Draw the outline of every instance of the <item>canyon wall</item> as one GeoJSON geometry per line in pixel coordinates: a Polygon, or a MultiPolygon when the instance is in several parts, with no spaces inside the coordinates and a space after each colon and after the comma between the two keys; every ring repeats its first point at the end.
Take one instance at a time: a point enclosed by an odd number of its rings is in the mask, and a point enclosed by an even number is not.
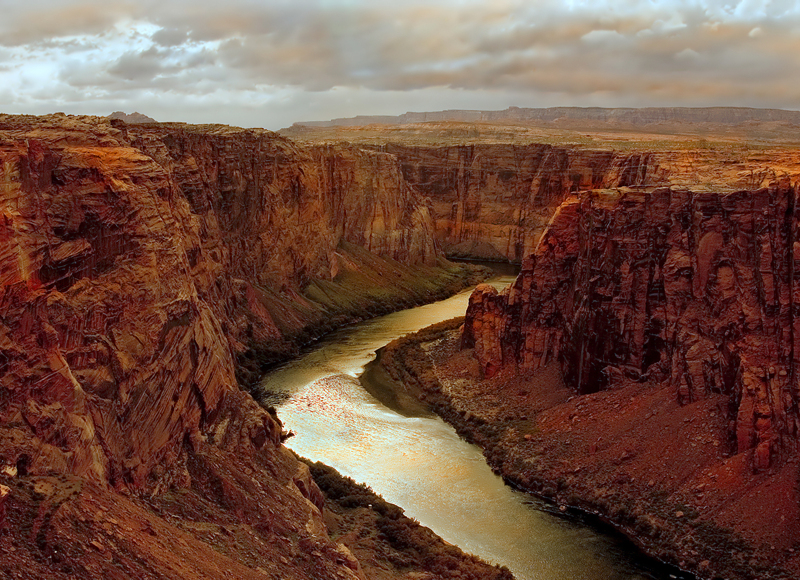
{"type": "MultiPolygon", "coordinates": [[[[27,472],[69,472],[111,485],[141,487],[156,466],[172,456],[187,436],[197,438],[214,423],[228,392],[236,389],[235,356],[258,343],[280,343],[287,338],[270,313],[269,290],[303,303],[301,292],[311,280],[332,280],[347,260],[340,244],[350,242],[375,254],[410,264],[436,261],[429,209],[404,181],[390,156],[348,148],[302,151],[288,141],[264,131],[159,126],[133,130],[90,121],[18,120],[3,121],[2,174],[3,198],[1,276],[3,324],[3,380],[8,400],[3,408],[5,425],[19,423],[19,437],[28,441],[5,459],[14,464],[24,445],[32,444],[27,472]],[[48,431],[38,428],[47,416],[48,431]]],[[[265,426],[274,440],[276,426],[265,416],[265,426]]]]}
{"type": "Polygon", "coordinates": [[[581,189],[605,187],[608,182],[618,185],[641,185],[653,180],[662,181],[658,166],[650,163],[650,155],[619,156],[610,151],[594,151],[535,144],[527,146],[501,145],[469,145],[453,147],[417,147],[389,144],[379,149],[395,156],[399,159],[405,179],[432,200],[437,236],[447,254],[456,257],[519,261],[531,252],[555,209],[569,193],[581,189]]]}
{"type": "Polygon", "coordinates": [[[638,191],[627,189],[592,191],[570,197],[559,208],[535,252],[527,258],[515,283],[501,294],[484,284],[472,294],[462,335],[463,347],[473,348],[487,377],[510,365],[527,374],[557,360],[567,384],[580,393],[591,393],[630,381],[669,384],[677,401],[684,405],[720,393],[727,401],[729,451],[734,454],[747,453],[755,470],[763,470],[796,455],[799,429],[796,336],[800,319],[796,313],[800,289],[795,277],[800,256],[795,190],[786,179],[765,188],[723,194],[671,188],[638,191]]]}
{"type": "Polygon", "coordinates": [[[745,152],[734,150],[648,150],[644,145],[640,151],[627,152],[541,144],[524,145],[484,144],[443,147],[387,144],[375,148],[398,157],[405,180],[431,199],[437,238],[448,255],[454,257],[512,261],[519,263],[532,252],[557,207],[573,192],[590,189],[626,187],[680,186],[703,190],[724,191],[762,187],[782,174],[800,175],[800,168],[789,152],[776,152],[768,156],[759,151],[745,152]]]}
{"type": "MultiPolygon", "coordinates": [[[[125,129],[132,145],[154,160],[168,175],[188,205],[191,236],[186,238],[190,272],[199,293],[211,304],[239,353],[256,354],[268,362],[285,356],[295,335],[311,332],[313,337],[346,321],[353,314],[309,299],[302,294],[312,284],[337,279],[350,270],[359,270],[363,258],[351,255],[354,250],[401,264],[425,268],[437,266],[438,253],[429,203],[405,182],[393,157],[346,145],[302,148],[274,134],[256,130],[236,130],[225,127],[202,127],[158,125],[125,129]]],[[[240,373],[260,363],[240,358],[240,373]]],[[[257,376],[257,369],[250,369],[247,381],[257,376]]],[[[332,290],[322,289],[324,302],[332,290]]],[[[358,289],[350,288],[348,292],[357,295],[358,289]]]]}
{"type": "MultiPolygon", "coordinates": [[[[393,157],[346,146],[303,149],[268,131],[176,125],[128,126],[121,122],[56,115],[44,118],[0,116],[0,470],[4,519],[0,527],[35,530],[37,546],[57,559],[57,543],[84,548],[80,535],[112,524],[151,530],[110,545],[103,539],[94,559],[75,556],[86,574],[105,574],[114,554],[129,564],[128,574],[138,575],[146,569],[181,570],[176,577],[215,577],[232,571],[240,577],[272,577],[234,548],[215,551],[193,538],[193,529],[176,530],[187,514],[156,521],[150,511],[168,490],[185,489],[181,505],[194,505],[194,519],[251,527],[244,541],[222,530],[211,540],[251,546],[280,577],[337,578],[362,577],[356,560],[327,537],[321,515],[322,497],[307,471],[282,444],[282,423],[239,388],[237,359],[259,348],[285,354],[317,326],[344,321],[334,293],[347,294],[346,279],[368,268],[370,275],[392,276],[400,299],[431,298],[428,286],[417,297],[405,286],[418,273],[441,276],[429,206],[404,180],[393,157]],[[181,564],[163,561],[169,536],[180,545],[181,564]],[[320,303],[308,295],[309,288],[325,295],[320,303]],[[130,504],[142,495],[152,498],[148,504],[130,504]],[[109,513],[95,521],[98,503],[109,513]]],[[[350,320],[371,312],[348,303],[350,320]]]]}

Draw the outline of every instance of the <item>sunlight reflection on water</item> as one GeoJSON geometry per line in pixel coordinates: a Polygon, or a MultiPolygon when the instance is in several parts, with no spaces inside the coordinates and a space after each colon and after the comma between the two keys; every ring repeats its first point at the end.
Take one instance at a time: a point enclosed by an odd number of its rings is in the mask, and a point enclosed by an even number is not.
{"type": "MultiPolygon", "coordinates": [[[[300,455],[323,462],[371,488],[453,544],[488,560],[508,566],[519,580],[627,580],[669,577],[640,567],[634,553],[618,539],[542,510],[542,502],[508,487],[488,468],[479,449],[461,440],[451,427],[436,417],[405,417],[383,406],[364,389],[356,378],[378,349],[396,337],[465,313],[469,290],[444,301],[391,314],[337,331],[300,356],[267,375],[262,384],[267,392],[284,394],[277,410],[286,427],[296,434],[286,443],[300,455]]],[[[504,277],[492,281],[500,289],[514,278],[504,277]]]]}

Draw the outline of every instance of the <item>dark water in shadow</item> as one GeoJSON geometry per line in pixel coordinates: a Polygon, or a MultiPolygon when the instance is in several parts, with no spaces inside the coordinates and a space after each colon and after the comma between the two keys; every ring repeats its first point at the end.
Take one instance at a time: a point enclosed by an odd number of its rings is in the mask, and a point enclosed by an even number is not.
{"type": "MultiPolygon", "coordinates": [[[[507,566],[519,580],[665,580],[679,576],[642,557],[626,539],[580,520],[552,513],[552,506],[507,486],[487,467],[480,449],[461,440],[449,425],[410,401],[401,415],[381,403],[364,389],[357,378],[379,349],[395,338],[440,321],[464,314],[470,290],[446,300],[370,320],[332,333],[296,359],[267,374],[262,384],[287,428],[297,434],[286,443],[300,455],[323,462],[369,487],[447,540],[487,560],[507,566]]],[[[514,278],[510,274],[491,281],[499,288],[510,283],[514,278]]]]}

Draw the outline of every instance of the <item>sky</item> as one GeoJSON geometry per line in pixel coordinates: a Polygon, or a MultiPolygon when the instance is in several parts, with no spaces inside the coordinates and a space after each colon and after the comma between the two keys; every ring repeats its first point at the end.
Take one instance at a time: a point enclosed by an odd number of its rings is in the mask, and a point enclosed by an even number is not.
{"type": "Polygon", "coordinates": [[[800,2],[753,0],[734,1],[630,0],[429,0],[425,1],[331,0],[0,0],[0,112],[38,114],[56,112],[107,115],[114,111],[141,112],[161,121],[227,124],[278,129],[296,122],[354,116],[454,109],[500,110],[507,107],[590,106],[743,106],[800,109],[800,2]]]}

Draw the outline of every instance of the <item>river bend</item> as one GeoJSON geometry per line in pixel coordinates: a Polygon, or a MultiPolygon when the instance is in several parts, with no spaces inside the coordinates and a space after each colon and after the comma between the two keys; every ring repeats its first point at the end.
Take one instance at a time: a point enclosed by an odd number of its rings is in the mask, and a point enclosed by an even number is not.
{"type": "MultiPolygon", "coordinates": [[[[640,556],[627,541],[617,535],[554,513],[546,503],[509,487],[486,464],[479,448],[462,440],[449,425],[433,414],[407,417],[385,407],[362,387],[357,378],[379,349],[397,337],[446,319],[464,315],[471,289],[443,301],[390,314],[338,330],[305,351],[301,356],[268,373],[261,384],[286,427],[296,434],[286,442],[299,455],[331,465],[343,474],[367,485],[446,540],[486,560],[507,566],[518,580],[632,580],[676,578],[675,572],[666,571],[640,556]]],[[[490,282],[500,289],[514,280],[512,276],[499,276],[490,282]]]]}

